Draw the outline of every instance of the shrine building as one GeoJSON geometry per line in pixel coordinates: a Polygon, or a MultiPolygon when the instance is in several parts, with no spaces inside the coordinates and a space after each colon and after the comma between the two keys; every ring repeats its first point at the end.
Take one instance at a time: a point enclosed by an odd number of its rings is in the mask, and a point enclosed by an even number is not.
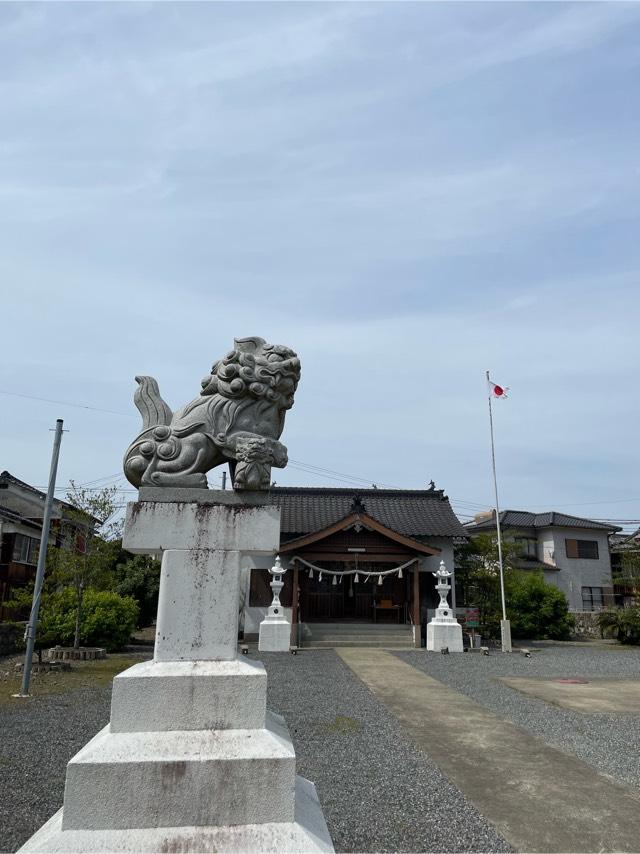
{"type": "MultiPolygon", "coordinates": [[[[301,487],[272,487],[270,493],[273,503],[281,509],[281,533],[280,558],[286,571],[281,599],[285,615],[292,625],[291,645],[305,645],[326,637],[329,629],[347,638],[349,628],[366,630],[370,639],[389,631],[391,625],[397,627],[396,639],[406,638],[406,645],[420,646],[421,627],[437,604],[434,573],[443,559],[447,568],[453,571],[454,544],[467,538],[467,533],[454,513],[444,492],[433,487],[423,490],[362,489],[301,487]]],[[[255,640],[272,597],[268,569],[273,559],[252,558],[251,566],[244,569],[242,616],[245,640],[255,640]]]]}

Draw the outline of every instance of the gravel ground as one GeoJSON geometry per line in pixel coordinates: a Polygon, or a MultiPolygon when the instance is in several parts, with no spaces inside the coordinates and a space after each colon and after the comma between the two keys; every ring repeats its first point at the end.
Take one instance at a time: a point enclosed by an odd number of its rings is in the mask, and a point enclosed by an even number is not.
{"type": "Polygon", "coordinates": [[[640,708],[637,715],[621,714],[587,714],[566,710],[525,695],[497,681],[498,677],[640,677],[640,649],[613,646],[575,645],[539,646],[534,643],[527,645],[534,650],[530,660],[518,653],[507,655],[497,652],[487,656],[472,654],[442,656],[422,651],[396,653],[400,658],[470,697],[496,714],[529,731],[551,745],[572,754],[623,783],[640,788],[640,708]]]}
{"type": "MultiPolygon", "coordinates": [[[[403,733],[396,721],[330,649],[297,655],[261,654],[269,675],[269,707],[286,716],[296,748],[299,773],[315,782],[337,851],[501,852],[513,850],[403,733]]],[[[62,805],[66,761],[109,721],[110,688],[106,688],[44,697],[23,707],[0,705],[0,851],[14,851],[62,805]]]]}
{"type": "Polygon", "coordinates": [[[396,720],[352,673],[332,650],[314,650],[294,656],[259,654],[268,671],[268,706],[286,717],[295,746],[299,773],[315,782],[336,851],[475,852],[512,851],[510,847],[425,755],[404,734],[396,720]]]}
{"type": "Polygon", "coordinates": [[[0,705],[0,851],[14,851],[62,806],[66,762],[109,721],[111,688],[87,689],[30,700],[23,704],[0,705]]]}

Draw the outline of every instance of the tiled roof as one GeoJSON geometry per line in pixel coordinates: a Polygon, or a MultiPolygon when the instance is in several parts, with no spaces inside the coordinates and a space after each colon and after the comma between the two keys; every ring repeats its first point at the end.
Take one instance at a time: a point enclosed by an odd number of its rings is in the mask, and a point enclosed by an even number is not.
{"type": "MultiPolygon", "coordinates": [[[[623,530],[619,527],[611,524],[574,516],[554,511],[542,513],[533,513],[528,511],[514,510],[505,510],[500,512],[500,524],[506,528],[528,528],[537,529],[551,527],[565,527],[606,530],[611,532],[623,530]]],[[[465,526],[467,533],[473,533],[495,528],[495,513],[478,522],[469,523],[465,526]]]]}
{"type": "Polygon", "coordinates": [[[441,490],[405,490],[289,487],[273,487],[270,493],[274,503],[281,508],[281,532],[289,538],[293,535],[301,535],[322,529],[346,517],[352,511],[355,495],[360,498],[364,512],[394,531],[412,537],[429,536],[466,537],[467,533],[453,511],[447,498],[441,490]]]}
{"type": "Polygon", "coordinates": [[[610,543],[612,551],[630,551],[640,549],[640,528],[632,533],[613,534],[610,538],[610,543]]]}

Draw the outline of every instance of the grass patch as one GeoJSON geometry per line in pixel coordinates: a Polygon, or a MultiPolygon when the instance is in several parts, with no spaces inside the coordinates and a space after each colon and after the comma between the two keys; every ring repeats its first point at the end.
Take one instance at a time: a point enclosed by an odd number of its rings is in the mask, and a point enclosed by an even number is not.
{"type": "MultiPolygon", "coordinates": [[[[31,700],[35,700],[44,696],[64,694],[82,689],[100,689],[108,686],[116,675],[134,664],[138,663],[143,659],[126,654],[110,654],[106,659],[72,662],[72,670],[67,672],[60,671],[32,674],[30,685],[31,700]]],[[[25,701],[11,696],[19,691],[22,683],[22,673],[11,670],[6,674],[0,675],[0,705],[25,701]]],[[[4,662],[0,665],[0,669],[7,666],[4,662]]],[[[15,662],[11,661],[11,669],[15,662]]]]}
{"type": "Polygon", "coordinates": [[[363,729],[361,722],[348,716],[338,715],[330,722],[323,724],[321,729],[324,733],[331,734],[355,734],[363,729]]]}

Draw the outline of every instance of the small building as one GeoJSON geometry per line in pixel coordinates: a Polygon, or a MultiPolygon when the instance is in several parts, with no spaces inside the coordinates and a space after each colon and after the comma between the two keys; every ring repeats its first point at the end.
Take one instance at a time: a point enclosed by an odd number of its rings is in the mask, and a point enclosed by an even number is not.
{"type": "MultiPolygon", "coordinates": [[[[420,645],[421,627],[426,621],[428,610],[436,607],[435,580],[432,575],[442,560],[453,571],[455,542],[466,537],[466,533],[443,491],[432,488],[424,490],[354,489],[341,488],[271,487],[271,501],[281,509],[281,561],[288,570],[284,577],[285,585],[280,598],[292,625],[293,641],[299,636],[298,628],[316,624],[394,624],[413,628],[409,632],[415,645],[420,645]]],[[[267,570],[270,560],[253,559],[245,575],[243,619],[245,640],[255,638],[272,598],[267,570]]]]}
{"type": "Polygon", "coordinates": [[[611,535],[610,540],[611,561],[615,600],[618,607],[628,607],[636,605],[640,599],[640,528],[632,533],[619,533],[611,535]]]}
{"type": "MultiPolygon", "coordinates": [[[[0,620],[15,618],[16,614],[4,604],[12,598],[12,592],[15,588],[24,586],[35,579],[41,535],[46,494],[6,471],[0,472],[0,620]]],[[[52,513],[52,521],[49,545],[62,546],[64,538],[63,522],[66,513],[74,511],[70,504],[54,498],[52,513]]]]}
{"type": "MultiPolygon", "coordinates": [[[[543,572],[545,581],[556,586],[565,593],[571,612],[593,612],[614,604],[614,595],[609,536],[622,529],[614,525],[552,511],[540,513],[518,510],[505,510],[500,512],[500,521],[503,538],[519,547],[518,569],[538,569],[543,572]]],[[[495,510],[475,515],[475,521],[464,526],[468,536],[483,533],[493,533],[496,529],[495,510]]]]}

